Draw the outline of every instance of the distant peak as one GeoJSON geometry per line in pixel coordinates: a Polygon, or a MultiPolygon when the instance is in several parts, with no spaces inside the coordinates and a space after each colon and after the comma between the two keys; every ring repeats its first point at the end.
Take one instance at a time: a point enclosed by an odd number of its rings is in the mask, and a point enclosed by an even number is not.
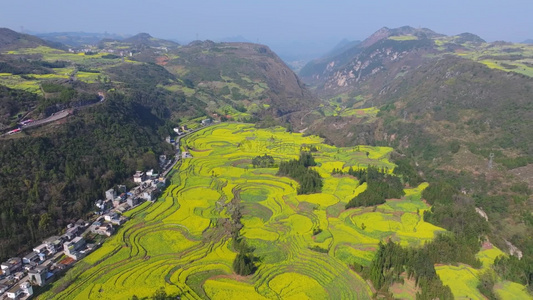
{"type": "Polygon", "coordinates": [[[392,29],[387,27],[383,27],[377,31],[364,41],[362,42],[362,46],[366,47],[370,46],[379,41],[387,38],[391,36],[409,35],[413,35],[419,38],[428,38],[440,36],[444,36],[441,34],[439,34],[427,28],[415,28],[411,26],[404,26],[392,29]]]}
{"type": "Polygon", "coordinates": [[[131,38],[144,39],[148,39],[153,37],[149,34],[147,33],[140,33],[136,35],[131,38]]]}
{"type": "Polygon", "coordinates": [[[456,42],[461,43],[469,42],[477,44],[484,43],[486,43],[486,41],[477,35],[471,33],[465,32],[467,33],[462,33],[458,35],[457,34],[458,40],[457,39],[456,42]]]}
{"type": "Polygon", "coordinates": [[[202,40],[196,40],[189,43],[188,46],[197,47],[207,48],[211,48],[215,46],[215,42],[214,42],[210,40],[200,41],[202,40]]]}
{"type": "Polygon", "coordinates": [[[362,42],[362,46],[364,47],[368,47],[372,45],[380,40],[387,38],[391,34],[390,29],[386,27],[382,27],[382,28],[378,30],[369,37],[362,42]]]}

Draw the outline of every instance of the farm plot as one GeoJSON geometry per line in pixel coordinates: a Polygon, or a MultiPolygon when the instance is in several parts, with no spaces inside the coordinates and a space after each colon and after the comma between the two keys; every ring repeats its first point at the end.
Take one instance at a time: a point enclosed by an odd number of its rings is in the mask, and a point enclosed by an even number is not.
{"type": "Polygon", "coordinates": [[[180,162],[169,186],[154,204],[146,204],[128,213],[131,219],[99,249],[85,258],[40,297],[44,299],[127,299],[134,295],[141,297],[150,296],[162,286],[169,293],[182,293],[182,299],[228,299],[246,297],[254,299],[303,299],[371,299],[372,293],[369,284],[347,266],[351,263],[370,264],[380,240],[392,239],[406,245],[418,245],[433,238],[441,229],[424,222],[418,213],[428,208],[419,197],[426,184],[406,190],[407,198],[391,200],[374,208],[343,209],[349,200],[366,189],[366,184],[359,186],[357,178],[345,175],[331,175],[332,168],[364,168],[372,164],[391,172],[395,167],[388,159],[391,148],[362,146],[353,148],[338,148],[324,144],[319,137],[288,133],[282,128],[259,130],[248,124],[225,123],[209,127],[183,139],[182,150],[188,149],[194,157],[180,162]],[[267,154],[273,156],[276,162],[297,158],[301,149],[313,149],[318,166],[314,167],[324,178],[323,193],[308,195],[297,195],[298,183],[290,178],[276,176],[276,168],[254,168],[250,161],[257,156],[267,154]],[[261,261],[255,274],[245,277],[233,275],[232,264],[235,257],[229,224],[235,207],[241,207],[243,228],[239,231],[261,261]]]}

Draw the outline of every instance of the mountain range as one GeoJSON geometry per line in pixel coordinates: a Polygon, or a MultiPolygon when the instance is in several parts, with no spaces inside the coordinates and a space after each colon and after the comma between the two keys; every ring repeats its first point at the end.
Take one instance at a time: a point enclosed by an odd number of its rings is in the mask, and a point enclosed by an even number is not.
{"type": "Polygon", "coordinates": [[[466,220],[460,212],[481,209],[489,221],[486,229],[468,235],[484,239],[508,252],[515,247],[523,252],[523,259],[516,263],[521,283],[530,286],[531,270],[527,268],[533,257],[533,241],[530,233],[533,228],[532,204],[533,174],[533,81],[533,46],[503,42],[489,43],[471,32],[448,37],[428,29],[405,26],[394,29],[383,27],[363,41],[342,41],[325,55],[309,62],[296,75],[268,46],[244,42],[196,41],[183,45],[142,33],[129,37],[89,34],[51,34],[43,37],[53,41],[0,28],[0,124],[3,133],[19,127],[22,120],[46,118],[63,111],[71,111],[66,118],[42,126],[25,129],[20,134],[3,136],[0,141],[0,192],[11,197],[0,201],[0,259],[27,251],[30,245],[57,231],[73,220],[87,216],[96,200],[111,186],[124,183],[137,169],[158,168],[157,157],[162,154],[173,155],[174,148],[163,141],[179,125],[197,126],[202,119],[256,123],[258,127],[282,125],[289,131],[318,135],[331,144],[348,147],[360,145],[389,146],[394,149],[392,157],[404,179],[422,179],[437,187],[452,186],[449,203],[436,203],[433,216],[435,224],[454,232],[457,224],[466,220]]]}

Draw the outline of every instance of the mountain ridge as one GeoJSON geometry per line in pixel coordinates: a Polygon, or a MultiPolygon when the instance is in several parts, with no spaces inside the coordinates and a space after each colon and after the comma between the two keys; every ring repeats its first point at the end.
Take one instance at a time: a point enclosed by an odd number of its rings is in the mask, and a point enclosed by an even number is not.
{"type": "Polygon", "coordinates": [[[17,32],[8,28],[0,28],[0,50],[14,50],[20,48],[34,48],[40,46],[48,46],[54,48],[61,49],[65,49],[65,46],[59,43],[52,42],[48,42],[42,39],[32,35],[20,33],[17,32]]]}

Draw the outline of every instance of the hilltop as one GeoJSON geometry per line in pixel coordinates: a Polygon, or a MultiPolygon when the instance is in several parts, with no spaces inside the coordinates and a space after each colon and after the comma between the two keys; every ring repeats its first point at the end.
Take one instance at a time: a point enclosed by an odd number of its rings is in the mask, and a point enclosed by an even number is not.
{"type": "Polygon", "coordinates": [[[276,117],[307,109],[317,104],[317,99],[307,90],[299,79],[274,52],[264,45],[245,43],[214,43],[209,41],[201,42],[197,41],[176,50],[165,63],[165,67],[170,70],[186,70],[183,77],[195,86],[201,87],[201,91],[214,95],[217,99],[218,106],[223,106],[225,102],[233,102],[232,108],[246,107],[246,109],[265,110],[276,117]],[[211,72],[212,68],[216,68],[217,72],[211,72]],[[180,57],[172,59],[173,54],[180,57]]]}
{"type": "Polygon", "coordinates": [[[136,46],[143,45],[151,47],[175,47],[179,46],[179,44],[168,40],[160,39],[152,37],[150,34],[146,33],[140,33],[134,36],[121,40],[122,43],[128,44],[132,44],[136,46]]]}
{"type": "Polygon", "coordinates": [[[17,49],[24,48],[34,48],[40,46],[48,46],[54,48],[60,48],[65,46],[58,43],[48,42],[35,36],[24,34],[19,33],[7,28],[0,28],[0,50],[4,51],[17,49]]]}

